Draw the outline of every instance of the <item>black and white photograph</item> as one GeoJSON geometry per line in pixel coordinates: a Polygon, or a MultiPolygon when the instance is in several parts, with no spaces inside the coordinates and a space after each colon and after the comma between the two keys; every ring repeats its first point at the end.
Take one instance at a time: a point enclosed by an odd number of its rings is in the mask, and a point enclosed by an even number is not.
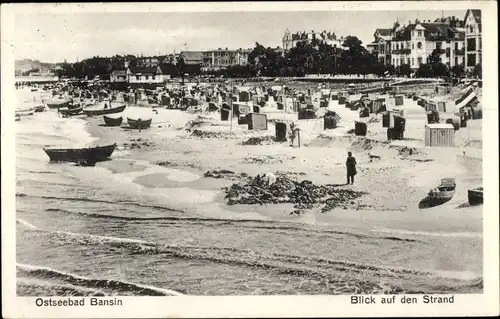
{"type": "Polygon", "coordinates": [[[492,86],[482,72],[497,72],[497,64],[489,65],[482,59],[489,41],[483,24],[489,16],[483,2],[465,2],[440,8],[421,6],[395,10],[343,9],[287,10],[285,2],[280,10],[251,9],[209,10],[170,11],[149,9],[121,12],[116,2],[101,10],[84,10],[84,4],[40,5],[12,12],[12,62],[1,74],[9,73],[9,100],[2,99],[2,145],[7,121],[15,150],[2,155],[2,172],[6,156],[12,164],[12,211],[1,210],[16,220],[9,240],[15,250],[11,277],[17,298],[31,297],[30,305],[40,310],[52,302],[47,297],[89,301],[104,306],[123,306],[119,297],[242,296],[349,296],[346,306],[371,302],[363,296],[392,297],[400,304],[407,294],[409,303],[456,306],[458,296],[485,294],[485,214],[498,215],[498,208],[487,211],[485,201],[498,199],[498,183],[488,190],[486,160],[498,165],[498,152],[491,158],[482,155],[487,139],[496,146],[497,131],[488,132],[482,122],[498,117],[498,97],[487,98],[482,90],[492,86]]]}

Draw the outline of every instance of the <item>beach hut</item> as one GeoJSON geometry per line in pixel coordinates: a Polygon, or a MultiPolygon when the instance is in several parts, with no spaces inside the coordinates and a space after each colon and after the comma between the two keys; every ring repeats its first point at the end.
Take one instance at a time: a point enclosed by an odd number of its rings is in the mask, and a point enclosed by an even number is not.
{"type": "Polygon", "coordinates": [[[441,112],[446,112],[446,103],[443,101],[437,103],[437,107],[440,113],[441,112]]]}
{"type": "Polygon", "coordinates": [[[384,111],[384,107],[385,99],[378,99],[374,101],[373,101],[370,106],[370,113],[376,113],[384,111]]]}
{"type": "Polygon", "coordinates": [[[361,122],[355,121],[355,127],[354,132],[356,136],[366,136],[367,132],[367,125],[365,122],[361,122]]]}
{"type": "Polygon", "coordinates": [[[425,127],[425,146],[436,147],[453,147],[455,144],[455,131],[453,125],[449,124],[427,124],[425,127]]]}
{"type": "Polygon", "coordinates": [[[340,91],[338,94],[338,103],[339,105],[343,105],[347,103],[346,102],[348,98],[348,92],[346,91],[340,91]]]}
{"type": "Polygon", "coordinates": [[[240,114],[238,117],[238,125],[248,125],[248,114],[243,114],[245,115],[240,114]]]}
{"type": "Polygon", "coordinates": [[[220,111],[221,117],[221,121],[228,121],[229,119],[231,109],[230,108],[229,104],[225,103],[224,103],[221,109],[221,113],[220,111]]]}
{"type": "Polygon", "coordinates": [[[324,130],[333,129],[334,129],[337,127],[338,121],[337,123],[337,118],[334,116],[325,116],[324,119],[324,130]]]}
{"type": "Polygon", "coordinates": [[[277,122],[275,125],[275,133],[276,141],[279,142],[283,142],[287,141],[286,134],[287,130],[287,126],[286,123],[281,122],[277,122]]]}
{"type": "Polygon", "coordinates": [[[360,111],[360,118],[365,118],[370,116],[370,112],[369,108],[366,107],[362,107],[360,111]]]}
{"type": "Polygon", "coordinates": [[[313,106],[312,105],[308,105],[306,108],[302,108],[298,113],[298,119],[301,120],[310,119],[314,119],[317,117],[313,106]]]}
{"type": "Polygon", "coordinates": [[[393,127],[396,132],[404,132],[405,130],[406,119],[403,117],[395,114],[394,116],[393,114],[394,123],[394,127],[393,127]]]}
{"type": "Polygon", "coordinates": [[[382,113],[382,127],[387,128],[393,127],[394,125],[393,117],[390,111],[386,111],[382,113]]]}
{"type": "Polygon", "coordinates": [[[251,130],[267,130],[267,117],[265,114],[255,113],[249,113],[248,116],[248,129],[251,130]]]}
{"type": "Polygon", "coordinates": [[[425,107],[426,111],[436,111],[438,110],[437,107],[436,103],[432,102],[426,102],[425,107]]]}
{"type": "Polygon", "coordinates": [[[395,128],[388,128],[387,131],[387,137],[388,141],[393,140],[403,140],[404,136],[404,131],[400,130],[398,130],[395,128]]]}
{"type": "Polygon", "coordinates": [[[466,114],[462,114],[461,120],[460,123],[460,127],[467,127],[467,116],[466,114]]]}
{"type": "Polygon", "coordinates": [[[404,95],[398,94],[400,95],[395,95],[394,99],[395,101],[395,105],[398,106],[403,106],[404,104],[404,95]]]}
{"type": "Polygon", "coordinates": [[[246,91],[241,91],[238,93],[239,95],[238,97],[240,102],[248,102],[249,100],[249,93],[246,91]]]}
{"type": "Polygon", "coordinates": [[[460,128],[460,117],[454,116],[455,117],[446,119],[445,123],[447,124],[451,124],[454,128],[454,130],[459,130],[460,128]]]}

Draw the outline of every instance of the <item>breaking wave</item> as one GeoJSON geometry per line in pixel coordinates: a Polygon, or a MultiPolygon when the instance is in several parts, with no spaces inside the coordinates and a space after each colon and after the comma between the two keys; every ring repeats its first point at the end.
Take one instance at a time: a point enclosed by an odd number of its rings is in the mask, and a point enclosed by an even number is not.
{"type": "Polygon", "coordinates": [[[182,294],[176,291],[155,287],[116,280],[104,279],[93,279],[73,274],[60,271],[47,267],[16,263],[17,270],[23,275],[28,275],[37,278],[47,280],[58,280],[74,286],[95,289],[111,290],[112,292],[126,294],[131,294],[137,296],[177,296],[182,294]]]}
{"type": "MultiPolygon", "coordinates": [[[[471,287],[482,286],[482,276],[469,272],[437,271],[430,271],[387,266],[382,266],[342,260],[276,253],[267,253],[246,249],[223,247],[211,247],[180,245],[162,245],[154,242],[134,239],[75,233],[60,231],[53,231],[46,234],[62,241],[67,241],[84,245],[106,245],[127,249],[132,254],[155,255],[159,257],[209,261],[210,262],[242,266],[262,269],[280,274],[324,280],[334,283],[340,278],[354,289],[358,285],[364,286],[362,293],[424,293],[415,289],[405,289],[399,286],[405,282],[422,281],[431,277],[444,282],[439,292],[445,292],[455,290],[459,287],[471,287]],[[388,286],[380,286],[380,278],[391,280],[398,284],[388,286]]],[[[123,284],[107,280],[94,280],[91,285],[117,285],[117,287],[128,287],[127,283],[123,284]]],[[[351,290],[353,294],[360,290],[351,290]]],[[[75,282],[80,285],[79,281],[75,282]]]]}
{"type": "Polygon", "coordinates": [[[208,223],[207,226],[213,226],[215,222],[217,226],[227,225],[228,227],[233,226],[237,226],[256,229],[276,230],[299,231],[306,231],[310,233],[316,233],[342,235],[360,238],[374,238],[382,240],[409,242],[424,242],[420,240],[407,238],[402,238],[394,236],[374,236],[344,231],[322,229],[317,229],[302,227],[299,225],[288,225],[284,222],[278,222],[260,219],[234,219],[214,218],[192,217],[177,217],[173,216],[151,217],[121,216],[96,213],[90,213],[54,208],[49,208],[45,211],[58,212],[69,214],[75,214],[92,218],[111,219],[129,221],[136,221],[140,222],[147,221],[162,221],[185,222],[194,222],[198,225],[202,225],[208,223]]]}

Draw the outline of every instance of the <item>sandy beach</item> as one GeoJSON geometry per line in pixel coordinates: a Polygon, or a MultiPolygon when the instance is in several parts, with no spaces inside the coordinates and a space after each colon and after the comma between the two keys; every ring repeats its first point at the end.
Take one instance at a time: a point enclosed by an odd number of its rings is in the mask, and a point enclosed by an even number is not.
{"type": "MultiPolygon", "coordinates": [[[[457,148],[427,148],[423,146],[425,112],[410,99],[405,99],[405,110],[408,121],[404,141],[386,142],[385,130],[380,123],[370,123],[368,137],[357,137],[347,133],[353,126],[353,121],[358,119],[357,113],[338,105],[330,105],[343,119],[338,128],[333,130],[323,130],[322,119],[300,120],[302,147],[290,147],[289,142],[273,143],[274,129],[273,119],[287,119],[295,115],[269,111],[267,118],[271,120],[267,131],[248,131],[245,125],[220,121],[218,113],[201,115],[185,113],[177,110],[157,109],[158,114],[154,114],[152,127],[141,132],[120,128],[104,127],[101,118],[89,119],[87,128],[90,134],[99,138],[101,144],[114,141],[119,145],[112,161],[97,164],[116,173],[124,173],[131,182],[142,186],[145,190],[168,189],[188,199],[174,204],[180,209],[193,209],[192,204],[202,214],[215,214],[219,211],[230,211],[236,214],[257,215],[261,218],[274,218],[309,223],[347,223],[403,229],[411,231],[474,232],[481,230],[481,208],[467,207],[467,189],[482,183],[481,135],[481,121],[469,121],[469,126],[457,132],[457,148]],[[235,181],[224,179],[204,178],[205,171],[222,169],[253,176],[269,172],[294,174],[299,180],[309,180],[316,184],[337,184],[341,187],[367,192],[360,200],[367,208],[353,210],[340,208],[325,214],[314,209],[300,216],[291,216],[288,205],[267,206],[253,205],[226,205],[221,187],[228,186],[235,181]],[[457,177],[457,194],[452,201],[441,206],[424,210],[418,210],[418,204],[430,188],[435,187],[441,179],[448,176],[457,177]],[[345,186],[345,160],[347,151],[352,151],[358,162],[359,172],[354,185],[345,186]],[[256,141],[256,145],[247,145],[252,139],[256,141]],[[370,159],[371,154],[381,158],[370,159]]],[[[126,112],[148,112],[148,109],[129,107],[126,112]]]]}

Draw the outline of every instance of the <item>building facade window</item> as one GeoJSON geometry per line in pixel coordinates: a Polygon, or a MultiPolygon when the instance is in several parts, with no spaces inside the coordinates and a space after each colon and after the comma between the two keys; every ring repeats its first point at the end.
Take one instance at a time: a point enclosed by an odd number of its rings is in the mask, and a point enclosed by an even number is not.
{"type": "Polygon", "coordinates": [[[423,64],[422,63],[422,57],[419,57],[417,58],[418,64],[419,65],[423,64]]]}
{"type": "Polygon", "coordinates": [[[469,27],[469,32],[472,33],[474,33],[474,27],[472,26],[469,27]]]}
{"type": "Polygon", "coordinates": [[[414,62],[414,58],[411,58],[411,64],[414,65],[415,63],[414,62]]]}
{"type": "Polygon", "coordinates": [[[422,36],[422,32],[420,29],[418,32],[418,36],[421,37],[422,36]]]}
{"type": "Polygon", "coordinates": [[[414,49],[414,43],[412,43],[412,49],[414,49]]]}
{"type": "Polygon", "coordinates": [[[470,39],[467,39],[467,50],[470,51],[476,51],[476,39],[474,38],[470,39]]]}
{"type": "Polygon", "coordinates": [[[453,65],[458,65],[459,64],[458,61],[458,57],[455,57],[455,64],[453,65]]]}
{"type": "Polygon", "coordinates": [[[418,42],[417,44],[417,48],[420,49],[422,48],[422,42],[418,42]]]}
{"type": "Polygon", "coordinates": [[[476,54],[472,53],[474,54],[468,54],[467,57],[467,66],[470,67],[475,66],[476,64],[476,54]]]}
{"type": "Polygon", "coordinates": [[[439,49],[439,51],[442,47],[442,42],[436,42],[436,49],[439,49]]]}
{"type": "Polygon", "coordinates": [[[458,42],[455,42],[455,50],[459,51],[458,50],[458,42]]]}

